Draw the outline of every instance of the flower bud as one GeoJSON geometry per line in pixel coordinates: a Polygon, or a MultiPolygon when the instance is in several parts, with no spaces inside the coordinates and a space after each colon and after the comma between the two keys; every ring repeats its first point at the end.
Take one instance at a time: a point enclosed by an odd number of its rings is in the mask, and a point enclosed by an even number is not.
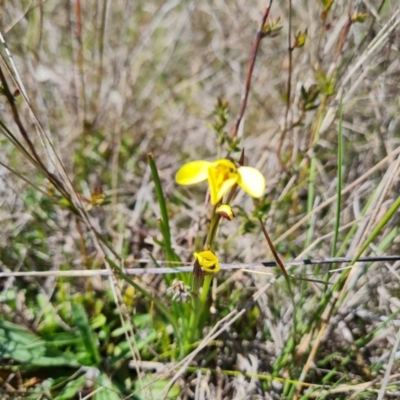
{"type": "Polygon", "coordinates": [[[217,213],[224,218],[228,220],[232,220],[235,216],[235,215],[232,209],[229,205],[225,204],[221,204],[216,210],[217,213]]]}
{"type": "Polygon", "coordinates": [[[215,254],[212,251],[208,250],[207,251],[203,251],[198,253],[196,251],[194,254],[195,260],[205,273],[210,274],[218,272],[220,270],[220,266],[219,261],[215,254]]]}

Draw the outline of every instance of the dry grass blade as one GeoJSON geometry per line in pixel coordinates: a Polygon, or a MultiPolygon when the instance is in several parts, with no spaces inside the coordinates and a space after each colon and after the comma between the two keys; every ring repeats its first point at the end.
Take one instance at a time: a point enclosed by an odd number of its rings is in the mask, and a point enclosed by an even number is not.
{"type": "Polygon", "coordinates": [[[383,380],[382,380],[380,389],[378,395],[377,400],[383,400],[386,393],[387,386],[389,382],[390,379],[392,379],[391,375],[391,371],[395,360],[396,354],[398,350],[400,343],[400,329],[397,333],[395,342],[391,352],[390,358],[387,364],[385,374],[383,380]]]}

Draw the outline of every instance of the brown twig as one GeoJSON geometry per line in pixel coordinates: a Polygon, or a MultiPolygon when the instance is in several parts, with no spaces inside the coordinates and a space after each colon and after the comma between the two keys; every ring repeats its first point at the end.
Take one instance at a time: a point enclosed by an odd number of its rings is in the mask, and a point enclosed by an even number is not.
{"type": "Polygon", "coordinates": [[[83,114],[83,125],[86,121],[86,111],[87,107],[86,100],[86,90],[84,72],[83,36],[82,33],[82,19],[81,4],[80,0],[76,0],[75,3],[76,32],[76,37],[78,44],[77,64],[79,69],[79,75],[81,83],[81,91],[83,114]]]}
{"type": "Polygon", "coordinates": [[[28,146],[30,152],[36,165],[49,180],[63,195],[66,199],[70,200],[70,197],[60,180],[56,176],[50,172],[44,164],[41,158],[37,152],[34,145],[27,132],[21,120],[15,101],[15,99],[10,89],[1,66],[0,67],[0,80],[2,84],[4,94],[9,104],[14,121],[18,128],[24,140],[28,146]]]}
{"type": "Polygon", "coordinates": [[[232,141],[236,139],[240,124],[244,116],[247,105],[248,98],[250,90],[252,77],[255,63],[257,55],[261,40],[263,37],[263,30],[270,11],[273,0],[270,0],[269,4],[264,11],[256,36],[254,40],[247,73],[245,85],[245,90],[242,99],[240,110],[231,134],[232,141]]]}
{"type": "Polygon", "coordinates": [[[290,293],[292,293],[291,289],[290,278],[283,263],[280,258],[269,236],[267,231],[261,218],[258,218],[264,235],[275,260],[277,264],[281,270],[287,283],[290,293]]]}
{"type": "Polygon", "coordinates": [[[286,134],[288,131],[288,119],[290,110],[291,102],[291,97],[292,75],[293,51],[292,40],[291,35],[292,37],[292,0],[289,0],[289,13],[288,20],[289,18],[288,37],[288,57],[289,63],[288,70],[287,85],[285,118],[284,125],[284,129],[281,135],[278,146],[277,153],[278,158],[280,165],[286,172],[286,168],[283,162],[281,155],[283,144],[285,140],[286,134]]]}
{"type": "Polygon", "coordinates": [[[101,96],[102,86],[104,80],[103,73],[104,65],[103,67],[104,61],[104,48],[105,34],[107,18],[107,12],[109,5],[107,0],[103,0],[101,7],[101,21],[100,30],[98,42],[99,61],[96,76],[96,84],[95,95],[93,99],[94,105],[93,104],[94,114],[98,113],[101,96]]]}
{"type": "Polygon", "coordinates": [[[335,67],[337,63],[342,52],[345,42],[350,30],[350,28],[353,22],[351,17],[349,17],[347,22],[343,29],[339,42],[335,57],[335,67]]]}

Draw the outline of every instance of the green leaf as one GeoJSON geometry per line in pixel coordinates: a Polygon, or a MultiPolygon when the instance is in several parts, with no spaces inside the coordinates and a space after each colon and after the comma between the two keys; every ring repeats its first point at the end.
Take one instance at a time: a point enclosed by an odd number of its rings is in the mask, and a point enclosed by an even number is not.
{"type": "Polygon", "coordinates": [[[134,342],[131,338],[130,342],[133,344],[130,346],[127,340],[121,342],[115,346],[111,361],[113,363],[115,363],[128,358],[131,358],[132,354],[131,350],[131,346],[135,346],[136,350],[140,352],[141,351],[148,348],[150,344],[156,342],[158,335],[155,330],[150,330],[142,339],[139,337],[137,337],[134,342]]]}
{"type": "Polygon", "coordinates": [[[53,398],[53,400],[67,400],[75,398],[75,397],[80,390],[84,387],[87,381],[87,377],[84,375],[74,380],[67,383],[64,387],[60,393],[60,394],[53,398]]]}
{"type": "Polygon", "coordinates": [[[74,319],[82,338],[83,343],[88,354],[92,358],[93,363],[98,364],[100,361],[100,355],[98,350],[98,346],[96,338],[92,330],[85,309],[81,303],[72,302],[72,312],[74,319]]]}
{"type": "Polygon", "coordinates": [[[396,200],[385,214],[380,220],[379,222],[363,244],[363,245],[355,257],[350,265],[353,265],[371,243],[378,235],[394,214],[400,206],[400,198],[399,196],[396,200]]]}
{"type": "Polygon", "coordinates": [[[92,329],[96,329],[100,328],[106,324],[107,323],[107,319],[105,315],[103,314],[99,314],[94,318],[92,319],[91,324],[92,329]]]}
{"type": "Polygon", "coordinates": [[[152,177],[155,187],[156,195],[160,210],[161,217],[160,226],[160,230],[163,237],[163,247],[166,253],[167,261],[180,261],[180,258],[176,254],[172,246],[171,237],[167,207],[164,196],[161,183],[156,165],[152,154],[148,154],[148,161],[151,171],[152,177]]]}
{"type": "Polygon", "coordinates": [[[338,139],[337,162],[337,199],[335,220],[335,224],[333,241],[331,253],[331,257],[335,257],[337,253],[337,246],[340,226],[341,204],[342,198],[341,191],[342,193],[343,173],[343,134],[342,130],[343,114],[343,110],[342,97],[340,101],[339,112],[339,120],[338,139]]]}
{"type": "Polygon", "coordinates": [[[76,345],[80,343],[80,338],[76,336],[77,335],[72,332],[62,332],[58,333],[49,335],[43,335],[44,340],[49,344],[53,345],[55,347],[76,345]]]}
{"type": "Polygon", "coordinates": [[[162,189],[161,182],[159,178],[158,171],[152,154],[148,154],[148,161],[151,171],[152,177],[154,182],[157,200],[159,204],[161,217],[161,225],[160,229],[163,236],[164,241],[169,248],[171,245],[171,237],[169,225],[169,219],[165,200],[162,189]]]}
{"type": "Polygon", "coordinates": [[[50,344],[46,342],[24,328],[10,322],[0,321],[0,353],[3,358],[10,358],[22,364],[27,368],[32,367],[41,367],[62,366],[79,367],[80,365],[74,357],[59,351],[50,344]]]}
{"type": "Polygon", "coordinates": [[[139,391],[136,393],[136,397],[141,400],[165,398],[166,399],[176,399],[180,393],[180,389],[178,385],[174,384],[166,396],[161,397],[163,391],[169,382],[169,380],[165,379],[158,379],[155,375],[147,374],[140,380],[138,379],[135,383],[135,391],[139,391]]]}
{"type": "Polygon", "coordinates": [[[100,390],[94,395],[94,400],[119,400],[124,398],[117,387],[113,385],[108,376],[103,373],[101,373],[98,378],[96,382],[95,390],[100,390]]]}
{"type": "Polygon", "coordinates": [[[39,307],[43,314],[42,317],[41,322],[37,330],[42,334],[46,332],[50,333],[55,331],[59,326],[56,320],[56,313],[54,309],[50,304],[46,296],[40,293],[39,293],[36,298],[37,303],[39,307]]]}

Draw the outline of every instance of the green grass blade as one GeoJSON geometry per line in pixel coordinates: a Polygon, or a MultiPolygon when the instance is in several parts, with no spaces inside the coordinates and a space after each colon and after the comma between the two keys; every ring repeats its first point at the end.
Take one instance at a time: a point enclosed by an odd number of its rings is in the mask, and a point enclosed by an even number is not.
{"type": "Polygon", "coordinates": [[[177,399],[180,393],[180,389],[178,385],[174,384],[169,391],[167,395],[163,395],[164,388],[168,385],[169,381],[168,379],[161,379],[155,375],[149,374],[145,374],[142,379],[135,382],[135,391],[137,400],[156,399],[177,399]]]}
{"type": "MultiPolygon", "coordinates": [[[[335,256],[340,257],[346,253],[348,244],[353,238],[359,226],[359,223],[355,223],[351,228],[343,240],[341,245],[335,256]]],[[[361,211],[360,216],[364,217],[370,209],[370,207],[372,203],[378,194],[379,192],[379,188],[376,188],[374,192],[369,198],[367,202],[361,211]]]]}
{"type": "Polygon", "coordinates": [[[394,240],[398,237],[399,233],[399,228],[396,226],[390,231],[388,235],[387,235],[383,238],[381,238],[378,248],[381,253],[385,252],[392,244],[394,240]]]}
{"type": "MultiPolygon", "coordinates": [[[[151,171],[153,182],[154,182],[156,195],[160,210],[161,220],[159,222],[160,230],[162,234],[163,238],[163,243],[158,242],[160,246],[164,249],[166,256],[167,261],[171,261],[175,262],[180,260],[179,256],[175,252],[172,246],[170,229],[168,213],[165,198],[163,192],[161,183],[155,161],[152,154],[148,154],[148,161],[151,171]]],[[[184,282],[185,284],[189,284],[190,280],[190,276],[186,274],[179,274],[178,279],[184,282]]],[[[171,285],[174,278],[170,275],[166,275],[165,279],[168,285],[171,285]]],[[[176,266],[173,264],[166,264],[169,266],[176,266]]]]}
{"type": "Polygon", "coordinates": [[[400,206],[400,197],[397,198],[397,199],[392,205],[387,212],[379,222],[375,228],[364,243],[361,248],[357,255],[354,258],[351,264],[352,265],[363,253],[372,242],[378,235],[394,214],[400,206]]]}
{"type": "Polygon", "coordinates": [[[342,98],[339,107],[339,120],[338,139],[337,162],[337,199],[335,221],[334,234],[331,253],[331,257],[335,257],[337,252],[337,246],[340,223],[341,205],[342,197],[341,195],[343,179],[342,173],[343,167],[343,134],[342,129],[343,113],[343,109],[342,98]]]}
{"type": "Polygon", "coordinates": [[[88,379],[84,374],[83,376],[82,376],[67,383],[61,391],[57,396],[52,399],[55,400],[66,400],[73,399],[77,397],[79,391],[80,391],[84,388],[87,383],[88,379]]]}
{"type": "MultiPolygon", "coordinates": [[[[308,185],[307,208],[307,214],[310,215],[314,206],[315,194],[315,181],[317,174],[316,167],[317,161],[317,157],[314,150],[312,153],[309,171],[308,185]]],[[[313,232],[311,219],[309,219],[307,232],[306,234],[305,247],[309,246],[312,240],[313,232]]],[[[319,131],[322,120],[322,116],[320,116],[316,130],[316,135],[313,144],[314,149],[315,147],[315,143],[317,143],[319,136],[319,131]]]]}
{"type": "MultiPolygon", "coordinates": [[[[308,190],[307,205],[307,214],[310,214],[313,208],[315,195],[314,192],[315,185],[316,169],[316,159],[314,154],[313,153],[310,165],[309,176],[308,190]]],[[[310,219],[309,218],[305,243],[305,247],[309,246],[312,240],[312,223],[310,219]]]]}
{"type": "Polygon", "coordinates": [[[168,213],[166,204],[158,172],[154,159],[152,154],[148,154],[148,161],[151,171],[153,182],[154,182],[156,195],[160,210],[161,219],[160,224],[160,229],[163,236],[163,240],[166,248],[167,254],[170,258],[169,261],[173,261],[176,257],[174,252],[172,248],[168,213]]]}
{"type": "Polygon", "coordinates": [[[92,360],[96,365],[100,363],[100,356],[96,339],[89,322],[85,309],[81,303],[72,302],[72,312],[75,323],[81,335],[83,343],[86,349],[87,353],[91,356],[92,360]]]}

